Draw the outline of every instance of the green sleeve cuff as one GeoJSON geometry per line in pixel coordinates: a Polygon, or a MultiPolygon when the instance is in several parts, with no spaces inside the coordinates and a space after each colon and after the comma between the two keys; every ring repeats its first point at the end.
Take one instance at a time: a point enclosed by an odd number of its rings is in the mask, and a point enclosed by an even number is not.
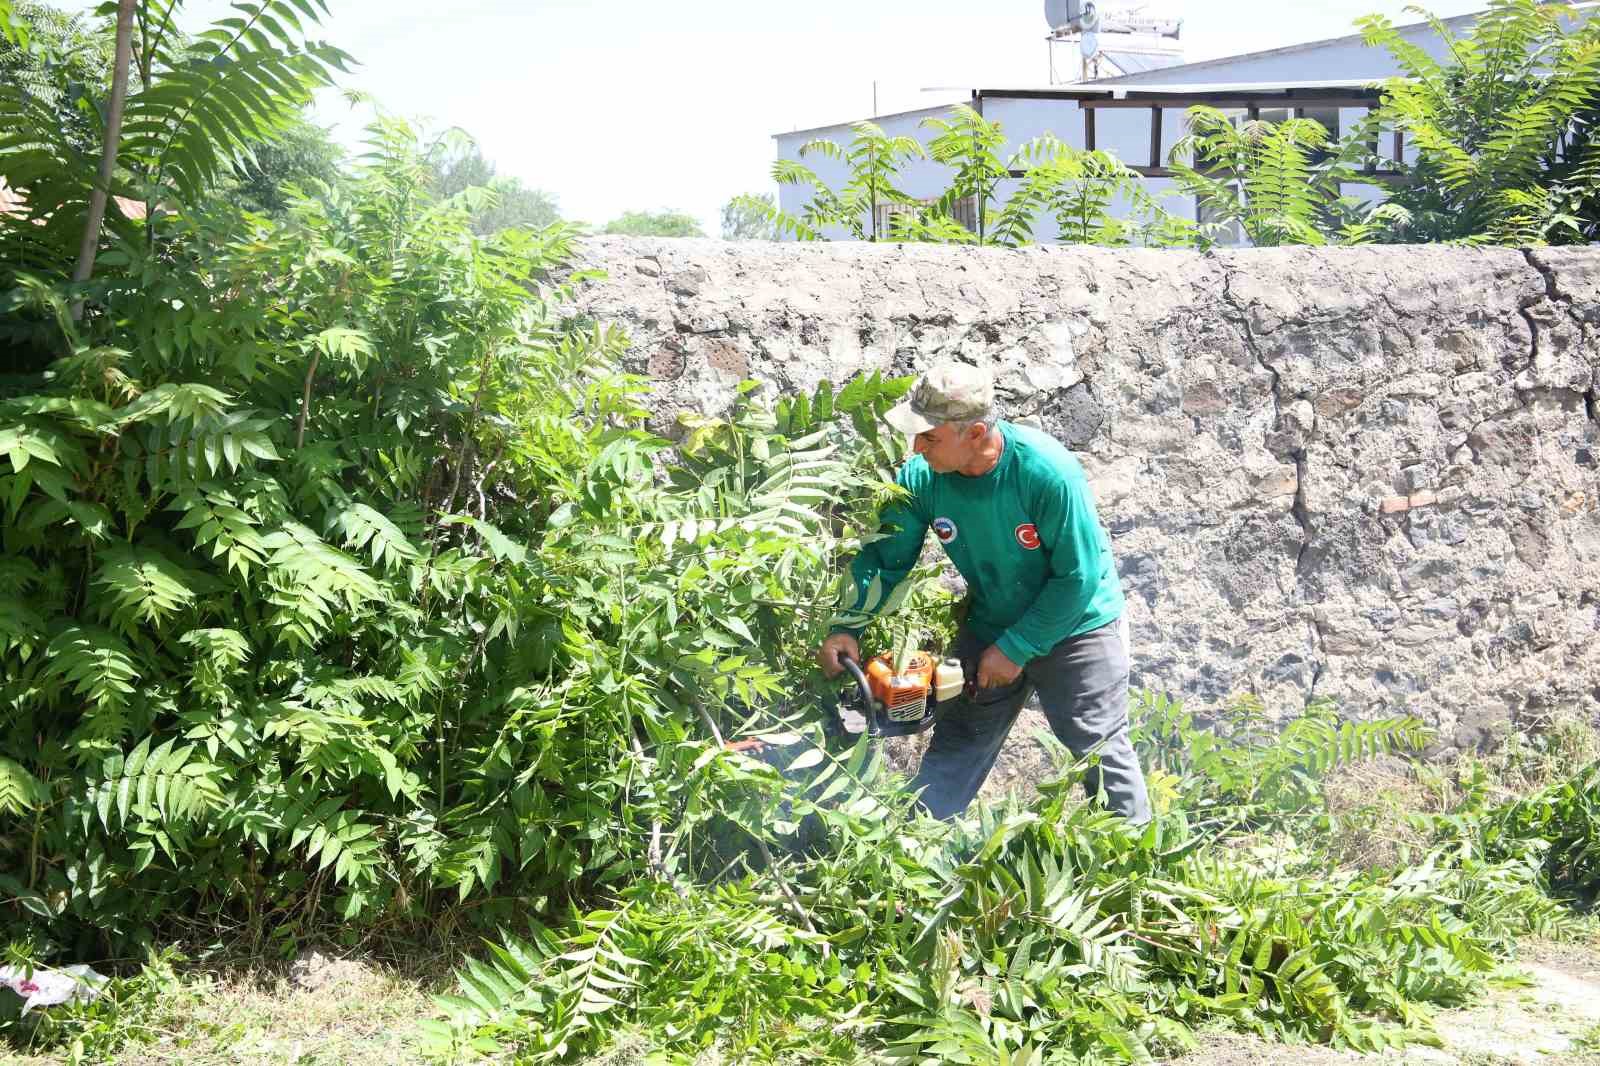
{"type": "Polygon", "coordinates": [[[1030,645],[1012,632],[1008,631],[995,642],[995,646],[1011,660],[1016,665],[1023,666],[1032,659],[1041,654],[1030,645]]]}

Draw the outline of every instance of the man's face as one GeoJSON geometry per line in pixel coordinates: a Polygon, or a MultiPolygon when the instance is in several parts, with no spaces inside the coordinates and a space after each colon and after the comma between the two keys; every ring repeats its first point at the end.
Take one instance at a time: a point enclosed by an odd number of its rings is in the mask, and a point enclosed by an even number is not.
{"type": "Polygon", "coordinates": [[[982,423],[970,425],[963,434],[956,425],[947,423],[916,435],[912,441],[914,453],[923,456],[930,469],[937,473],[950,473],[959,471],[969,465],[976,457],[980,445],[987,434],[987,428],[982,423]]]}

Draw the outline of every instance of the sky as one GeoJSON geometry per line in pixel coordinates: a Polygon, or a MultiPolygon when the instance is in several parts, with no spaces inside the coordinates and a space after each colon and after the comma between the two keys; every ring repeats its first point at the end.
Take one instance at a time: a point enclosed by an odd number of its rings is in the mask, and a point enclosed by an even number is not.
{"type": "MultiPolygon", "coordinates": [[[[565,217],[601,224],[627,210],[679,209],[698,217],[709,236],[719,233],[721,205],[738,193],[772,191],[773,133],[870,117],[876,87],[879,114],[965,99],[969,88],[1041,86],[1048,83],[1047,29],[1042,0],[685,0],[611,0],[453,0],[328,0],[331,11],[319,35],[353,55],[358,64],[341,84],[367,92],[386,110],[440,128],[458,126],[470,132],[499,171],[554,194],[565,217]]],[[[1196,61],[1351,33],[1357,17],[1376,12],[1407,23],[1407,0],[1151,0],[1144,14],[1182,18],[1186,60],[1196,61]]],[[[316,118],[347,144],[356,144],[371,110],[353,111],[339,93],[319,99],[316,118]]],[[[185,21],[192,30],[227,12],[224,0],[188,0],[185,21]]],[[[1427,9],[1444,18],[1482,8],[1475,0],[1432,0],[1427,9]]],[[[60,6],[92,8],[88,0],[60,6]]]]}

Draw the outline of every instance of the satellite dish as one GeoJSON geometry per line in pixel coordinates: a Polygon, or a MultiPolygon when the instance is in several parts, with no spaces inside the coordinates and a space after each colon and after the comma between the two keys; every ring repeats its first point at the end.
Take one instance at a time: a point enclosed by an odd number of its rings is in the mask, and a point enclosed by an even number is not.
{"type": "Polygon", "coordinates": [[[1045,0],[1045,17],[1052,30],[1058,32],[1081,32],[1099,30],[1101,17],[1094,0],[1045,0]]]}
{"type": "Polygon", "coordinates": [[[1093,58],[1099,51],[1098,33],[1091,30],[1083,33],[1080,40],[1080,49],[1082,56],[1086,59],[1093,58]]]}
{"type": "Polygon", "coordinates": [[[1081,16],[1082,0],[1045,0],[1045,16],[1049,25],[1052,30],[1061,30],[1067,28],[1081,16]]]}

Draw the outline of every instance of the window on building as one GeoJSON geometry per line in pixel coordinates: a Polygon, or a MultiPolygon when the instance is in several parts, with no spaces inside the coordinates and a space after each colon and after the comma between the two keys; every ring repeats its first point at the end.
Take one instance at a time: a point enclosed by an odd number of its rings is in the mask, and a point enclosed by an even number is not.
{"type": "Polygon", "coordinates": [[[920,209],[920,203],[892,203],[880,203],[875,206],[874,225],[874,230],[878,235],[886,237],[892,233],[893,229],[892,220],[898,216],[915,216],[920,209]]]}
{"type": "MultiPolygon", "coordinates": [[[[881,203],[875,206],[875,231],[882,237],[888,237],[893,231],[893,219],[897,216],[915,216],[924,209],[938,202],[938,198],[928,198],[913,202],[897,203],[881,203]]],[[[952,216],[957,223],[970,232],[977,232],[977,204],[974,195],[958,199],[953,205],[952,216]]]]}
{"type": "Polygon", "coordinates": [[[970,232],[977,232],[978,226],[978,214],[976,196],[967,196],[959,199],[954,203],[952,214],[955,220],[970,232]]]}

